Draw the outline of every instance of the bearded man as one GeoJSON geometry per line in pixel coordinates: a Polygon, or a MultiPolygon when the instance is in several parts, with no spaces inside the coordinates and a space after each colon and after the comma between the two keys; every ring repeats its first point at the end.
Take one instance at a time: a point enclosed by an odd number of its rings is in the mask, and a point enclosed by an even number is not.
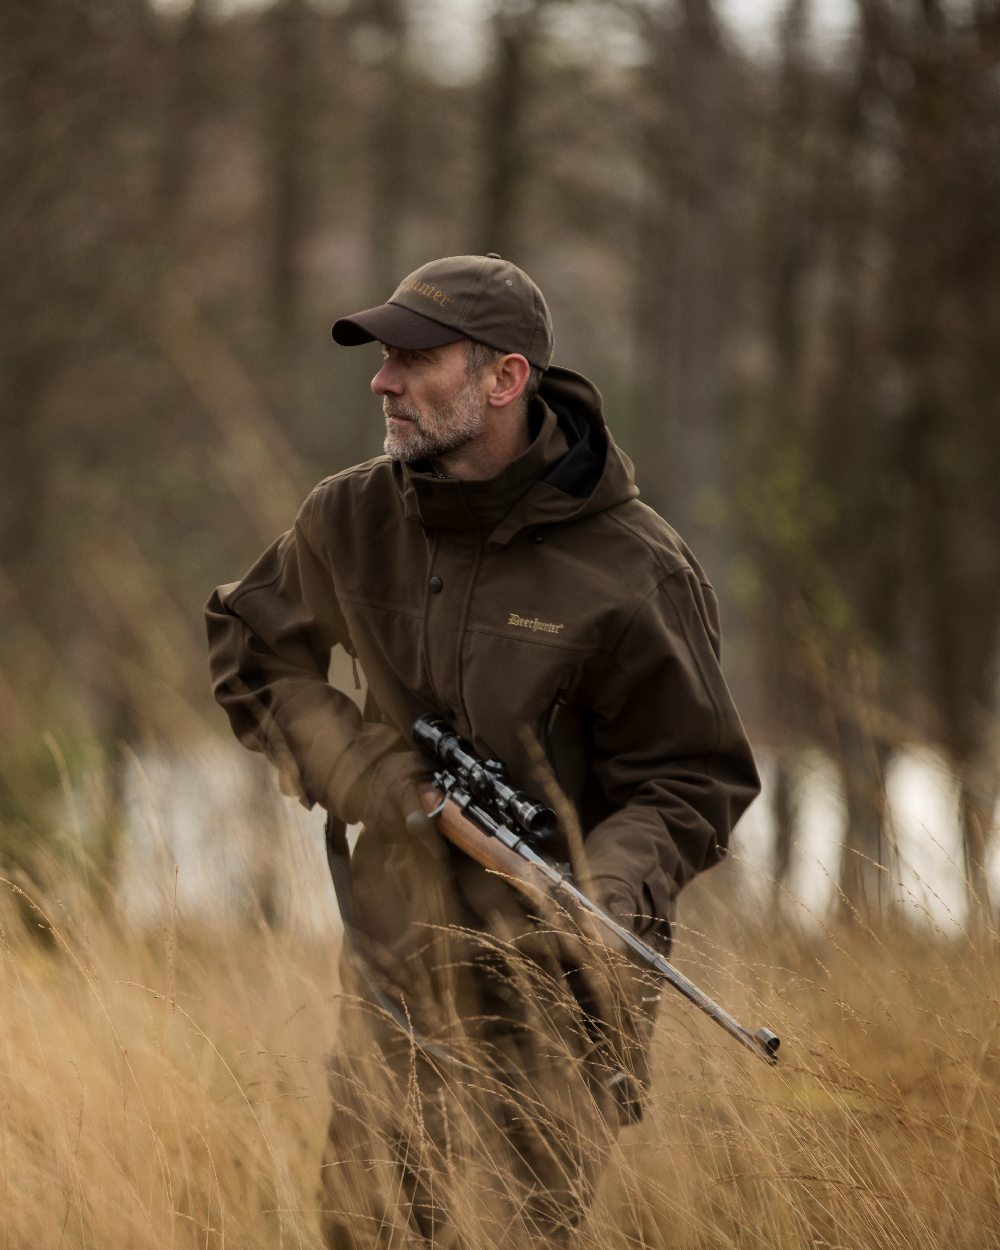
{"type": "Polygon", "coordinates": [[[559,788],[565,818],[550,853],[569,862],[572,824],[598,901],[665,951],[677,894],[694,875],[722,859],[733,825],[759,788],[753,758],[720,668],[717,599],[694,557],[669,525],[639,500],[631,464],[610,435],[595,386],[579,374],[554,366],[552,321],[541,291],[522,270],[493,253],[432,260],[404,279],[387,303],[336,321],[332,336],[341,346],[381,343],[382,363],[371,384],[386,419],[385,455],[327,478],[307,498],[295,522],[238,583],[218,589],[207,606],[214,690],[241,742],[273,760],[285,791],[328,810],[334,860],[345,874],[344,825],[362,825],[340,898],[348,934],[341,1027],[330,1075],[334,1104],[324,1171],[324,1218],[328,1243],[339,1250],[395,1246],[564,1245],[587,1208],[609,1147],[622,1123],[639,1114],[655,992],[625,977],[598,994],[599,972],[503,879],[486,873],[413,815],[432,764],[409,740],[414,719],[431,711],[443,716],[487,758],[501,758],[522,789],[559,788]],[[342,646],[360,663],[369,682],[364,713],[326,680],[333,647],[342,646]]]}

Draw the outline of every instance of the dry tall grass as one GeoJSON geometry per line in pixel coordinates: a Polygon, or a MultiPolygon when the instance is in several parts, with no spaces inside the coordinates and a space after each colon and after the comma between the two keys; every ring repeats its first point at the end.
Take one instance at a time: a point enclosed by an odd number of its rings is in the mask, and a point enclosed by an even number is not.
{"type": "MultiPolygon", "coordinates": [[[[750,1024],[769,1023],[783,1035],[785,1063],[769,1071],[679,1000],[668,998],[655,1045],[655,1087],[643,1124],[623,1132],[595,1208],[577,1243],[583,1249],[641,1247],[687,1250],[931,1247],[977,1250],[1000,1244],[999,1029],[1000,978],[992,939],[948,941],[903,930],[877,932],[855,925],[809,935],[733,932],[721,948],[701,934],[682,935],[679,962],[750,1024]]],[[[323,1060],[333,1041],[336,1015],[335,951],[321,940],[258,928],[213,928],[187,919],[141,933],[125,931],[84,896],[51,897],[44,906],[59,939],[55,953],[44,950],[19,921],[6,885],[0,951],[0,1222],[5,1250],[90,1247],[138,1249],[320,1247],[318,1169],[328,1112],[323,1060]]]]}

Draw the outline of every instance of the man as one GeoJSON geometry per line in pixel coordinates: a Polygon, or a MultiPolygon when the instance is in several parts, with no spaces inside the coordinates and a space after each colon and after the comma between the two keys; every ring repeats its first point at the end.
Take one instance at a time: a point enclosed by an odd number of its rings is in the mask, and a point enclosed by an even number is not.
{"type": "Polygon", "coordinates": [[[583,376],[552,365],[553,333],[547,304],[534,282],[513,264],[493,254],[433,260],[405,278],[387,303],[336,321],[332,335],[340,345],[382,344],[382,364],[371,383],[386,420],[385,455],[326,479],[308,497],[294,524],[239,583],[218,589],[207,608],[215,691],[241,741],[270,755],[288,792],[325,807],[338,822],[364,824],[351,863],[350,929],[358,958],[347,962],[344,1022],[330,1078],[335,1102],[326,1167],[326,1232],[332,1246],[562,1244],[590,1201],[603,1156],[643,1082],[648,1022],[629,987],[611,987],[548,918],[412,817],[431,763],[410,745],[410,727],[423,712],[443,713],[483,756],[501,758],[521,788],[564,795],[562,835],[551,849],[556,859],[573,859],[572,825],[584,836],[574,861],[605,906],[651,940],[667,944],[677,893],[696,873],[721,860],[733,825],[759,788],[752,756],[721,672],[716,598],[693,557],[670,526],[638,500],[630,463],[608,433],[597,390],[583,376]],[[365,713],[327,683],[328,656],[338,644],[359,660],[369,682],[365,713]]]}

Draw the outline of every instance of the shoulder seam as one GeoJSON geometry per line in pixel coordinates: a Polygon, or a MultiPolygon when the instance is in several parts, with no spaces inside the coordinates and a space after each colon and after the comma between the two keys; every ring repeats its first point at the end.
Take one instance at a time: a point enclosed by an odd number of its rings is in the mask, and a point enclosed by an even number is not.
{"type": "MultiPolygon", "coordinates": [[[[694,575],[694,570],[690,562],[678,551],[676,561],[672,567],[668,567],[668,562],[664,557],[664,552],[645,535],[634,526],[617,514],[619,509],[609,509],[606,514],[613,523],[625,530],[648,549],[660,567],[665,570],[663,576],[671,576],[678,572],[686,571],[694,575]]],[[[707,584],[700,579],[701,584],[707,584]]]]}

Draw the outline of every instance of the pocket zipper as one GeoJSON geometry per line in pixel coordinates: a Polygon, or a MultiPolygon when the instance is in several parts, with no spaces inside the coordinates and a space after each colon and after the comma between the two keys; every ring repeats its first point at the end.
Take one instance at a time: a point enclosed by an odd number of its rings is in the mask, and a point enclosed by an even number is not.
{"type": "Polygon", "coordinates": [[[542,721],[541,731],[542,745],[545,754],[554,770],[555,763],[552,750],[552,735],[558,715],[567,702],[566,694],[567,684],[564,684],[559,690],[549,707],[542,721]]]}

